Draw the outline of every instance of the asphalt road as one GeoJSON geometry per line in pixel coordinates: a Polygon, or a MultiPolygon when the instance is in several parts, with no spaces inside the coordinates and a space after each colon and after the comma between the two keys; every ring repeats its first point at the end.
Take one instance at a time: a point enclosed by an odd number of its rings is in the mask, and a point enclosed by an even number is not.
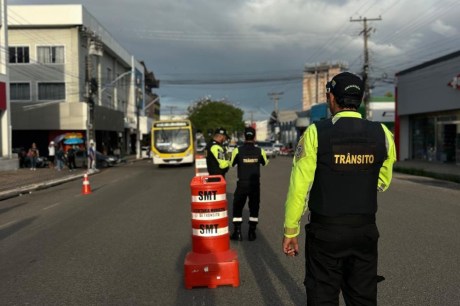
{"type": "MultiPolygon", "coordinates": [[[[190,182],[195,172],[192,167],[156,168],[146,161],[112,168],[90,178],[93,194],[81,195],[81,181],[74,181],[24,196],[0,201],[0,305],[261,305],[305,305],[305,297],[303,283],[304,265],[303,252],[297,258],[286,258],[281,251],[284,203],[289,181],[291,159],[278,156],[262,171],[262,188],[260,222],[257,241],[231,242],[231,246],[238,254],[240,273],[240,287],[222,286],[215,289],[204,288],[184,289],[184,258],[191,249],[190,182]]],[[[397,175],[389,191],[379,196],[380,260],[379,273],[387,278],[379,285],[379,305],[460,305],[460,221],[460,185],[416,177],[397,175]]],[[[232,170],[227,176],[227,197],[230,215],[236,171],[232,170]]],[[[242,226],[246,237],[247,222],[242,226]]]]}

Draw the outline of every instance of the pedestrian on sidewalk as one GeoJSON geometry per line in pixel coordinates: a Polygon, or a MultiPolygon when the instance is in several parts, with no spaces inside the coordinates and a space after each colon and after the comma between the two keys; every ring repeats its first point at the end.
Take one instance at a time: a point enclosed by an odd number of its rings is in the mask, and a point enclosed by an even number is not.
{"type": "Polygon", "coordinates": [[[256,228],[258,224],[260,197],[260,165],[264,166],[268,164],[268,160],[265,151],[261,148],[255,146],[255,139],[256,133],[255,129],[251,127],[247,127],[244,132],[245,140],[244,144],[234,149],[232,153],[231,164],[233,167],[238,165],[237,173],[238,179],[236,189],[234,193],[233,208],[233,217],[232,221],[234,230],[230,239],[239,241],[243,240],[241,232],[241,225],[243,221],[243,209],[248,198],[249,210],[249,223],[248,240],[253,242],[256,238],[256,228]]]}
{"type": "Polygon", "coordinates": [[[55,145],[54,141],[51,141],[48,147],[48,152],[49,168],[53,169],[55,166],[55,145]]]}
{"type": "Polygon", "coordinates": [[[94,147],[94,142],[92,141],[90,141],[90,146],[88,149],[88,156],[89,170],[96,170],[96,151],[94,147]]]}
{"type": "Polygon", "coordinates": [[[377,193],[385,191],[391,183],[393,164],[396,158],[395,146],[392,134],[383,124],[362,119],[358,109],[363,98],[364,84],[360,77],[348,72],[343,72],[331,78],[326,87],[326,96],[328,105],[333,117],[313,123],[305,131],[296,148],[285,207],[283,251],[287,256],[296,256],[299,251],[298,236],[300,232],[300,220],[307,207],[310,211],[310,223],[306,225],[306,241],[305,252],[306,272],[304,281],[307,297],[307,305],[338,305],[341,291],[346,305],[360,305],[373,306],[377,305],[377,287],[378,243],[379,233],[376,225],[377,193]]]}
{"type": "Polygon", "coordinates": [[[39,155],[39,150],[38,150],[35,142],[34,142],[29,150],[27,155],[30,161],[30,170],[31,170],[35,171],[36,169],[37,159],[39,155]]]}
{"type": "Polygon", "coordinates": [[[75,158],[76,148],[75,146],[71,146],[68,150],[67,153],[66,158],[67,156],[67,162],[69,170],[70,171],[74,171],[76,168],[75,158]]]}
{"type": "Polygon", "coordinates": [[[56,167],[57,171],[61,171],[64,167],[65,161],[65,153],[62,145],[63,144],[59,145],[58,151],[56,153],[56,167]]]}

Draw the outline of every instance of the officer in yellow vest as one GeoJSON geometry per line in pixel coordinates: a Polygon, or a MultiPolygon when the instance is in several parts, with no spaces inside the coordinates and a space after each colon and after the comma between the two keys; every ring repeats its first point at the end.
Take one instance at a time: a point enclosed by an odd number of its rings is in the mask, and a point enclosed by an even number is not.
{"type": "Polygon", "coordinates": [[[333,77],[326,87],[328,104],[333,117],[310,125],[299,142],[296,149],[285,208],[283,251],[287,256],[295,256],[299,253],[298,237],[300,230],[300,219],[305,211],[310,210],[310,222],[306,227],[306,269],[305,284],[307,296],[307,305],[339,305],[339,293],[341,290],[346,305],[377,305],[377,245],[379,234],[375,221],[375,216],[377,209],[377,191],[383,192],[389,187],[392,177],[392,168],[397,156],[392,133],[382,124],[362,119],[357,110],[361,103],[364,90],[364,82],[357,76],[346,71],[333,77]]]}
{"type": "Polygon", "coordinates": [[[225,175],[228,171],[230,167],[230,161],[227,155],[226,149],[223,147],[223,143],[229,139],[226,129],[222,128],[217,128],[214,133],[213,137],[208,143],[205,149],[207,168],[209,175],[221,175],[225,177],[225,175]]]}

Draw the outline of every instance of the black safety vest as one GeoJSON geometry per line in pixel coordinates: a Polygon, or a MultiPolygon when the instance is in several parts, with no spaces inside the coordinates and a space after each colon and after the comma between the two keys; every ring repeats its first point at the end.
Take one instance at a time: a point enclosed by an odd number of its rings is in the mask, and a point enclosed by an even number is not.
{"type": "Polygon", "coordinates": [[[380,168],[387,156],[385,134],[380,123],[368,121],[359,118],[341,117],[335,124],[329,119],[315,123],[318,137],[317,168],[315,173],[314,182],[310,192],[309,207],[312,212],[326,216],[337,216],[355,214],[375,214],[377,210],[377,187],[380,168]]]}
{"type": "Polygon", "coordinates": [[[261,147],[257,147],[252,143],[246,143],[238,147],[238,153],[235,158],[232,166],[238,165],[237,173],[239,181],[244,181],[258,183],[260,176],[260,164],[265,165],[265,161],[262,155],[261,147]]]}
{"type": "MultiPolygon", "coordinates": [[[[225,176],[225,174],[228,170],[228,168],[224,169],[220,169],[218,161],[212,153],[210,149],[214,146],[218,146],[222,148],[223,148],[221,144],[214,140],[211,140],[207,145],[205,150],[206,152],[206,158],[207,168],[209,175],[221,175],[225,176]]],[[[224,155],[223,157],[222,155],[222,159],[225,159],[224,155]]]]}

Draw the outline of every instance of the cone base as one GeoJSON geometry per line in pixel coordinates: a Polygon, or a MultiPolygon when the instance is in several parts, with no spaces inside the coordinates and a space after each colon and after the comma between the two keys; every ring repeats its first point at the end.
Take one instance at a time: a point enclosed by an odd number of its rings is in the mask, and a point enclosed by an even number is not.
{"type": "Polygon", "coordinates": [[[238,287],[240,282],[239,279],[239,265],[237,253],[233,250],[229,250],[224,252],[219,252],[204,254],[192,252],[189,252],[186,256],[184,264],[184,273],[185,289],[191,289],[194,287],[202,287],[215,288],[222,285],[230,285],[234,287],[238,287]]]}
{"type": "Polygon", "coordinates": [[[82,194],[85,195],[90,194],[92,193],[90,187],[85,188],[85,186],[82,190],[82,194]]]}

